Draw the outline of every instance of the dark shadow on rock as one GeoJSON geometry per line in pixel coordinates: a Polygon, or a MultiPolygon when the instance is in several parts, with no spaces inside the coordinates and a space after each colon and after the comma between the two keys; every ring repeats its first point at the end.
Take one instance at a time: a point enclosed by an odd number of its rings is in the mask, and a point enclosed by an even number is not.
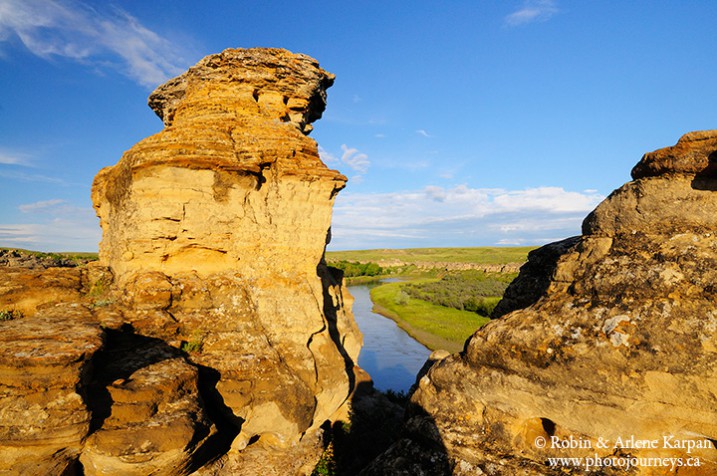
{"type": "Polygon", "coordinates": [[[338,312],[342,303],[335,304],[329,290],[333,287],[341,290],[343,278],[343,271],[336,268],[330,267],[322,260],[317,267],[317,274],[322,283],[323,297],[323,309],[327,322],[330,337],[336,346],[344,361],[346,372],[349,378],[349,394],[352,392],[356,384],[354,372],[354,366],[355,364],[344,347],[337,324],[338,312]]]}
{"type": "Polygon", "coordinates": [[[130,325],[126,324],[117,330],[111,329],[105,329],[104,347],[92,359],[89,380],[86,387],[85,402],[92,415],[90,426],[90,433],[97,431],[111,412],[112,400],[107,387],[117,380],[129,378],[135,371],[164,360],[174,358],[181,355],[180,351],[170,346],[163,340],[136,334],[130,325]]]}
{"type": "Polygon", "coordinates": [[[545,295],[557,266],[560,257],[567,253],[580,243],[582,236],[577,236],[546,245],[530,252],[528,256],[528,260],[521,268],[518,277],[512,281],[506,290],[502,299],[495,308],[490,317],[494,319],[501,317],[513,311],[526,308],[533,304],[545,295]]]}
{"type": "Polygon", "coordinates": [[[325,428],[325,444],[332,449],[333,459],[324,462],[324,473],[317,470],[314,474],[333,474],[341,476],[353,476],[358,474],[387,449],[401,436],[405,403],[407,399],[406,394],[383,393],[374,389],[371,381],[361,381],[357,386],[352,396],[350,423],[337,422],[332,425],[327,424],[325,428]]]}
{"type": "Polygon", "coordinates": [[[696,190],[711,191],[717,191],[717,150],[708,156],[709,165],[702,171],[696,174],[691,184],[692,188],[696,190]]]}
{"type": "Polygon", "coordinates": [[[217,432],[205,441],[203,445],[195,452],[190,472],[195,471],[228,452],[234,439],[239,433],[244,420],[234,414],[230,407],[226,405],[221,394],[216,388],[221,376],[220,372],[213,368],[197,365],[199,372],[198,389],[208,416],[215,424],[217,432]]]}
{"type": "MultiPolygon", "coordinates": [[[[102,428],[103,423],[110,415],[113,402],[107,387],[117,380],[128,379],[136,371],[164,360],[180,357],[187,357],[185,353],[169,345],[163,340],[136,334],[131,325],[125,324],[118,330],[106,329],[103,349],[93,357],[92,364],[87,376],[85,402],[91,413],[90,434],[102,428]]],[[[216,427],[217,432],[208,438],[194,453],[190,470],[194,471],[228,451],[232,442],[240,430],[243,420],[235,415],[225,404],[216,387],[220,377],[219,372],[208,367],[195,365],[198,369],[198,389],[206,414],[216,427]]],[[[207,432],[197,432],[194,440],[188,446],[193,446],[206,437],[207,432]]]]}
{"type": "Polygon", "coordinates": [[[367,466],[357,474],[361,476],[447,476],[452,474],[451,465],[447,452],[439,432],[432,417],[419,406],[409,403],[406,409],[406,421],[393,443],[367,466]]]}

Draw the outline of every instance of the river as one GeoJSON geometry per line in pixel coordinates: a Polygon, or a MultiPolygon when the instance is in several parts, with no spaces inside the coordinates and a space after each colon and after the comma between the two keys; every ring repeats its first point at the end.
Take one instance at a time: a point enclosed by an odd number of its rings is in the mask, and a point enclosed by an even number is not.
{"type": "Polygon", "coordinates": [[[390,390],[407,392],[415,380],[417,374],[429,356],[431,351],[411,337],[392,320],[372,312],[373,304],[370,297],[370,287],[366,285],[349,286],[349,291],[355,299],[353,310],[356,321],[364,337],[364,344],[358,359],[358,365],[370,374],[376,388],[383,391],[390,390]]]}

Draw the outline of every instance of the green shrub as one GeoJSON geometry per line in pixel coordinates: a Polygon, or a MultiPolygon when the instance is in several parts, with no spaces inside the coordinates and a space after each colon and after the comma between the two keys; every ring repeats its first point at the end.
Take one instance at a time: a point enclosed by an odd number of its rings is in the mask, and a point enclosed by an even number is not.
{"type": "Polygon", "coordinates": [[[188,341],[182,343],[181,350],[187,353],[201,353],[203,347],[204,341],[204,332],[200,330],[196,330],[192,332],[192,333],[188,341]]]}
{"type": "Polygon", "coordinates": [[[479,271],[465,271],[444,275],[439,280],[425,283],[410,284],[404,287],[405,292],[411,297],[442,306],[476,313],[488,317],[505,291],[513,275],[490,274],[479,271]]]}
{"type": "Polygon", "coordinates": [[[14,309],[2,309],[0,312],[0,321],[6,321],[18,319],[23,317],[23,313],[21,311],[14,309]]]}
{"type": "Polygon", "coordinates": [[[310,476],[337,476],[337,466],[334,453],[333,443],[329,443],[329,445],[324,451],[319,461],[310,476]]]}
{"type": "Polygon", "coordinates": [[[408,293],[407,294],[404,290],[400,290],[397,294],[395,299],[395,303],[398,305],[407,305],[410,297],[408,293]]]}
{"type": "Polygon", "coordinates": [[[340,269],[344,272],[344,276],[348,278],[350,277],[369,276],[378,276],[384,274],[384,269],[376,263],[370,262],[364,263],[341,260],[342,261],[331,262],[327,263],[332,267],[340,269]]]}

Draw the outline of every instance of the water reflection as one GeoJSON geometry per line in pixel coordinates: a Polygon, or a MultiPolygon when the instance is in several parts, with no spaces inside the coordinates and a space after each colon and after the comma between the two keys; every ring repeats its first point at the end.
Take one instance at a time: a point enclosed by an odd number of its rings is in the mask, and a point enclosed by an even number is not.
{"type": "Polygon", "coordinates": [[[398,327],[394,321],[372,312],[373,305],[370,298],[370,287],[365,285],[349,286],[349,290],[355,299],[353,311],[357,323],[364,336],[364,344],[357,363],[370,374],[377,389],[382,390],[407,391],[414,382],[416,375],[430,354],[430,350],[410,337],[407,333],[398,327]]]}

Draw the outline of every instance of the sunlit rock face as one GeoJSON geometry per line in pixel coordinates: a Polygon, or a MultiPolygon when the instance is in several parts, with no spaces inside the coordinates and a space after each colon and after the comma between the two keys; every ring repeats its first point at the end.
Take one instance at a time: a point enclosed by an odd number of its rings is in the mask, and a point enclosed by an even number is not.
{"type": "Polygon", "coordinates": [[[111,267],[122,282],[133,272],[159,271],[168,274],[193,270],[201,276],[230,270],[249,275],[277,274],[290,276],[313,273],[322,256],[334,197],[344,186],[347,178],[320,162],[316,142],[306,136],[325,108],[326,90],[335,79],[309,57],[275,49],[228,50],[205,58],[184,74],[164,84],[151,94],[149,104],[165,123],[164,131],[145,139],[126,152],[118,164],[100,171],[93,184],[93,200],[104,232],[100,248],[101,262],[111,267]]]}
{"type": "Polygon", "coordinates": [[[159,87],[150,97],[150,105],[164,121],[165,129],[133,146],[115,166],[103,169],[94,181],[92,196],[103,231],[99,262],[85,268],[34,270],[8,268],[0,282],[0,303],[16,310],[13,321],[0,320],[0,474],[170,475],[197,474],[310,474],[322,450],[321,426],[347,412],[345,405],[355,382],[354,366],[362,341],[350,310],[351,298],[342,287],[340,273],[327,267],[323,258],[329,231],[333,201],[347,179],[320,162],[316,143],[306,135],[325,107],[326,92],[334,78],[309,57],[277,49],[231,49],[204,59],[184,74],[159,87]]]}
{"type": "Polygon", "coordinates": [[[323,263],[334,198],[344,186],[347,178],[321,163],[316,142],[306,136],[325,108],[326,90],[335,79],[310,57],[278,49],[231,49],[205,58],[182,75],[154,90],[148,102],[165,123],[164,130],[129,149],[117,165],[102,170],[95,179],[92,196],[103,230],[99,262],[110,268],[123,295],[124,317],[138,333],[189,346],[191,362],[206,369],[216,379],[217,403],[239,433],[232,446],[236,458],[258,446],[292,447],[323,424],[347,400],[353,381],[353,365],[362,342],[339,282],[323,263]]]}
{"type": "MultiPolygon", "coordinates": [[[[626,458],[673,457],[684,461],[677,474],[717,474],[717,426],[715,389],[717,385],[717,214],[717,130],[686,134],[676,145],[647,154],[633,170],[633,180],[615,191],[584,220],[582,236],[547,246],[532,253],[519,278],[510,287],[495,319],[469,339],[465,351],[440,361],[424,376],[412,398],[413,415],[408,424],[409,436],[384,455],[364,474],[411,474],[502,475],[583,474],[585,467],[547,464],[550,457],[605,457],[599,474],[625,474],[626,458]],[[700,466],[688,467],[688,458],[699,458],[700,466]]],[[[629,474],[674,474],[669,467],[638,463],[629,474]]]]}

